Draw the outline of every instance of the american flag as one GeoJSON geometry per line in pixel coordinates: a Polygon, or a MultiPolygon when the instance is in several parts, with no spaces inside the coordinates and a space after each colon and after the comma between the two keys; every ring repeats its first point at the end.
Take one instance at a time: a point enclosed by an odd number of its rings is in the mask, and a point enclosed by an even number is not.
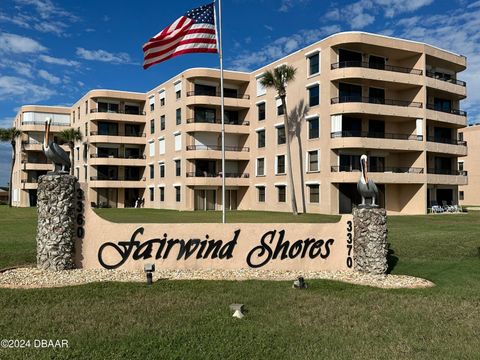
{"type": "Polygon", "coordinates": [[[144,63],[143,68],[146,69],[153,65],[182,54],[203,52],[208,53],[217,53],[217,45],[214,15],[214,3],[213,3],[190,10],[152,38],[143,46],[144,56],[144,63]]]}

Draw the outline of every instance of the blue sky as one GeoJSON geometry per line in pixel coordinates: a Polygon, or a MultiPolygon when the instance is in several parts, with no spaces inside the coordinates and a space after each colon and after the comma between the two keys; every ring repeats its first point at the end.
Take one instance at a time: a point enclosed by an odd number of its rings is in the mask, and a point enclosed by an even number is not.
{"type": "MultiPolygon", "coordinates": [[[[21,104],[70,105],[93,87],[145,92],[189,67],[218,67],[218,56],[210,54],[192,54],[178,57],[146,70],[142,69],[142,44],[185,12],[209,1],[133,1],[88,0],[78,1],[44,0],[0,0],[0,127],[8,127],[21,104]]],[[[469,69],[458,77],[468,83],[468,98],[461,107],[469,112],[469,122],[480,122],[480,83],[478,79],[480,65],[480,0],[362,0],[340,1],[296,0],[223,0],[224,50],[225,69],[252,70],[338,31],[361,30],[426,42],[467,56],[469,69]]],[[[0,186],[8,182],[10,152],[7,143],[0,146],[0,186]]]]}

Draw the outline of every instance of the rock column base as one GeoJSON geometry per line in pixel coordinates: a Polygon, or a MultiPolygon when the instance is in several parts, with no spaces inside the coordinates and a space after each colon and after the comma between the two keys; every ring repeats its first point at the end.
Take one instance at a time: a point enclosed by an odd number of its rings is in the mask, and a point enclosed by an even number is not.
{"type": "Polygon", "coordinates": [[[372,274],[385,274],[388,269],[387,257],[388,253],[387,232],[387,223],[386,210],[381,208],[353,208],[354,230],[354,269],[360,272],[372,274]]]}
{"type": "Polygon", "coordinates": [[[37,232],[37,267],[40,269],[57,271],[70,269],[74,268],[75,222],[75,191],[77,180],[74,176],[68,175],[52,175],[41,176],[38,183],[37,198],[38,219],[37,232]]]}

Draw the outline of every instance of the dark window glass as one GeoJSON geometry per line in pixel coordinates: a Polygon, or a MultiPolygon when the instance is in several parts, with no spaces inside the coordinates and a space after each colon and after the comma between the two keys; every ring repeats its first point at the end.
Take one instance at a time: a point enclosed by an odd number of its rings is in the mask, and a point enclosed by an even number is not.
{"type": "Polygon", "coordinates": [[[181,109],[179,108],[180,109],[176,109],[176,125],[182,124],[181,123],[181,109]]]}
{"type": "Polygon", "coordinates": [[[256,188],[258,189],[258,201],[261,202],[265,202],[265,187],[260,187],[256,188]]]}
{"type": "Polygon", "coordinates": [[[216,119],[216,113],[215,109],[199,107],[196,107],[194,111],[194,121],[197,123],[215,123],[216,119]]]}
{"type": "MultiPolygon", "coordinates": [[[[136,115],[140,114],[139,106],[129,105],[125,105],[125,114],[132,114],[136,115]]],[[[153,111],[153,103],[151,106],[151,110],[153,111]]]]}
{"type": "Polygon", "coordinates": [[[308,132],[308,138],[310,139],[314,139],[319,137],[319,118],[317,117],[309,119],[308,120],[309,129],[308,132]]]}
{"type": "Polygon", "coordinates": [[[309,57],[309,75],[317,74],[319,71],[319,55],[318,53],[309,57]]]}
{"type": "Polygon", "coordinates": [[[266,108],[265,103],[262,103],[257,105],[258,113],[258,121],[265,120],[266,116],[266,108]]]}
{"type": "Polygon", "coordinates": [[[277,107],[277,114],[278,116],[283,115],[284,115],[284,109],[282,104],[280,103],[277,107]]]}
{"type": "Polygon", "coordinates": [[[160,177],[163,178],[165,177],[165,166],[164,164],[160,164],[159,168],[160,170],[160,177]]]}
{"type": "Polygon", "coordinates": [[[150,201],[154,201],[154,188],[149,188],[149,193],[150,201]]]}
{"type": "Polygon", "coordinates": [[[278,186],[277,185],[278,197],[278,202],[286,202],[286,186],[282,185],[278,186]]]}
{"type": "Polygon", "coordinates": [[[154,165],[149,165],[149,177],[150,179],[154,179],[154,165]]]}
{"type": "Polygon", "coordinates": [[[152,135],[155,131],[155,121],[152,119],[150,122],[150,131],[152,135]]]}
{"type": "Polygon", "coordinates": [[[176,202],[180,202],[181,200],[181,195],[180,186],[175,186],[176,200],[176,202]]]}
{"type": "Polygon", "coordinates": [[[285,155],[280,155],[278,156],[277,157],[277,174],[285,174],[285,155]]]}
{"type": "Polygon", "coordinates": [[[175,160],[175,170],[176,176],[181,176],[181,160],[175,160]]]}
{"type": "Polygon", "coordinates": [[[319,203],[319,185],[309,185],[310,194],[309,195],[310,199],[310,203],[319,203]]]}
{"type": "Polygon", "coordinates": [[[160,192],[160,201],[163,202],[164,202],[165,198],[165,188],[163,187],[161,187],[159,188],[160,192]]]}
{"type": "Polygon", "coordinates": [[[265,170],[264,166],[265,164],[265,160],[263,158],[259,158],[258,160],[257,158],[257,176],[264,176],[265,174],[265,170]]]}
{"type": "Polygon", "coordinates": [[[318,85],[311,87],[308,89],[309,93],[309,105],[310,107],[319,105],[319,85],[318,85]]]}
{"type": "Polygon", "coordinates": [[[258,140],[258,148],[262,148],[265,147],[265,130],[262,130],[257,132],[258,140]]]}
{"type": "Polygon", "coordinates": [[[165,115],[162,115],[160,118],[160,130],[165,130],[165,115]]]}
{"type": "Polygon", "coordinates": [[[278,127],[277,128],[277,144],[284,144],[286,143],[285,130],[284,126],[280,126],[278,127]]]}

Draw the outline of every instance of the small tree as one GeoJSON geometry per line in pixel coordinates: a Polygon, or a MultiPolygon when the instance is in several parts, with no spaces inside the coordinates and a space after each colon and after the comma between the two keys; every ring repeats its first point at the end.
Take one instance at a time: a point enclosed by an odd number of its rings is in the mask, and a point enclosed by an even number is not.
{"type": "Polygon", "coordinates": [[[73,175],[74,173],[74,148],[75,142],[80,141],[83,139],[83,135],[79,129],[70,128],[59,132],[58,137],[68,145],[70,151],[71,165],[70,170],[70,174],[73,175]]]}
{"type": "Polygon", "coordinates": [[[293,215],[298,215],[293,178],[290,143],[289,128],[290,130],[286,101],[286,88],[287,84],[295,79],[296,72],[296,68],[288,65],[282,65],[274,69],[266,71],[260,80],[263,87],[270,88],[274,88],[281,100],[283,109],[284,119],[284,128],[286,133],[287,157],[288,179],[288,186],[290,190],[291,206],[293,215]]]}
{"type": "Polygon", "coordinates": [[[10,142],[12,149],[12,160],[10,174],[9,193],[9,197],[8,201],[10,208],[12,205],[12,187],[13,171],[16,159],[16,142],[18,137],[23,133],[18,129],[14,127],[13,128],[1,129],[0,127],[0,141],[5,142],[10,142]]]}

